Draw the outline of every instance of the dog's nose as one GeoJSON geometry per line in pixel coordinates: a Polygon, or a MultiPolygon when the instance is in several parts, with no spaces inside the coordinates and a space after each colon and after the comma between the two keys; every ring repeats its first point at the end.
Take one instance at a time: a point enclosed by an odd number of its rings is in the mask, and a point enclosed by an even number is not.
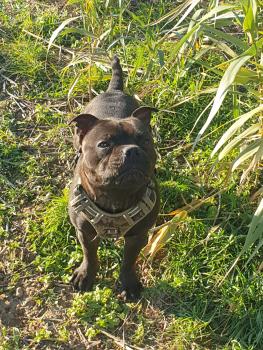
{"type": "Polygon", "coordinates": [[[139,147],[135,145],[127,145],[129,146],[125,146],[125,148],[123,150],[123,154],[125,159],[133,159],[139,157],[140,154],[139,147]]]}

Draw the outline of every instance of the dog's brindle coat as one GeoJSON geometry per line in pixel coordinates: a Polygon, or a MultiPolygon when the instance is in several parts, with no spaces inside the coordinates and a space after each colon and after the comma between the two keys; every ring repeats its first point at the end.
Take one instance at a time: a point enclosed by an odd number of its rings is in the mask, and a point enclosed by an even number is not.
{"type": "MultiPolygon", "coordinates": [[[[159,208],[159,198],[157,185],[154,179],[154,170],[156,158],[151,132],[150,123],[151,112],[155,109],[147,107],[139,107],[138,102],[131,96],[124,94],[123,85],[122,71],[118,58],[115,57],[112,64],[112,77],[107,91],[94,98],[86,107],[83,113],[72,120],[76,125],[74,140],[74,147],[81,153],[76,166],[70,192],[70,204],[74,198],[74,190],[79,182],[87,195],[99,208],[109,213],[118,213],[134,206],[139,202],[145,193],[149,182],[154,181],[157,199],[152,211],[126,233],[124,237],[125,241],[123,261],[120,276],[123,296],[129,298],[138,297],[142,287],[135,270],[138,254],[147,242],[147,232],[155,223],[159,208]]],[[[75,226],[83,251],[83,261],[73,274],[72,281],[76,289],[83,290],[91,290],[99,266],[97,256],[99,241],[96,237],[96,231],[84,215],[77,214],[69,203],[69,211],[71,222],[75,226]]]]}

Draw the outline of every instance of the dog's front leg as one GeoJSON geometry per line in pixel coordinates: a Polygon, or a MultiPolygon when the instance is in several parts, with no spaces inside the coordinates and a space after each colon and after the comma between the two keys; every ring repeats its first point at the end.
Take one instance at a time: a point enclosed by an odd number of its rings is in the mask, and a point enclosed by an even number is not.
{"type": "Polygon", "coordinates": [[[91,290],[94,283],[99,266],[97,255],[97,251],[99,243],[99,239],[94,239],[94,235],[88,234],[88,233],[77,230],[77,235],[82,247],[83,253],[83,260],[81,264],[74,272],[72,276],[71,281],[76,289],[82,291],[87,291],[91,290]]]}
{"type": "Polygon", "coordinates": [[[141,250],[147,243],[148,236],[146,232],[141,234],[133,236],[126,236],[125,241],[123,261],[121,268],[120,277],[122,291],[120,296],[124,299],[135,299],[139,297],[143,287],[136,273],[136,261],[139,254],[141,250]]]}

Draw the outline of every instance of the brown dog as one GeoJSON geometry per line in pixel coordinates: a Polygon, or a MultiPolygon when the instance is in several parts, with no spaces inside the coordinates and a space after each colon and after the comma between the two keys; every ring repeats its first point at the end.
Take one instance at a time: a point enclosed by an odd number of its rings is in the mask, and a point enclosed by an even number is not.
{"type": "Polygon", "coordinates": [[[122,70],[118,58],[115,57],[112,64],[112,78],[107,91],[97,96],[88,104],[83,113],[72,119],[76,126],[74,141],[74,145],[80,155],[75,170],[70,192],[69,211],[71,222],[75,226],[83,251],[83,260],[80,266],[73,274],[72,281],[76,289],[83,290],[91,290],[99,266],[97,256],[97,250],[100,239],[123,236],[125,240],[123,263],[121,269],[120,277],[122,288],[122,295],[128,298],[139,297],[142,286],[136,274],[135,268],[136,260],[140,251],[147,244],[147,232],[155,223],[159,208],[159,198],[157,185],[154,176],[154,171],[156,159],[150,125],[151,112],[156,109],[148,107],[139,107],[137,102],[133,97],[123,93],[123,85],[122,70]]]}

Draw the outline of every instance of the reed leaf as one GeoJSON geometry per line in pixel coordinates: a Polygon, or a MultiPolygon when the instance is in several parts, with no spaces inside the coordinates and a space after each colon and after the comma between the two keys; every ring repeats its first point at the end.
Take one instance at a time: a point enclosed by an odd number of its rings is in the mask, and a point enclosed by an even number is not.
{"type": "Polygon", "coordinates": [[[205,123],[199,132],[194,142],[193,149],[199,141],[201,137],[211,123],[221,106],[231,85],[235,82],[235,78],[239,70],[251,57],[251,55],[244,55],[233,60],[225,72],[220,82],[215,98],[214,102],[208,117],[205,123]]]}
{"type": "Polygon", "coordinates": [[[149,257],[149,259],[153,259],[156,254],[172,236],[173,235],[175,226],[176,226],[187,217],[187,211],[183,210],[180,211],[178,210],[177,214],[169,221],[163,226],[159,229],[159,231],[153,235],[150,239],[148,243],[145,247],[143,251],[143,255],[149,257]]]}
{"type": "Polygon", "coordinates": [[[214,149],[211,154],[211,157],[213,157],[224,144],[236,133],[238,129],[244,125],[246,121],[247,121],[256,114],[262,111],[263,109],[263,105],[261,106],[259,106],[252,110],[240,116],[236,122],[225,132],[216,145],[214,149]]]}
{"type": "Polygon", "coordinates": [[[47,51],[48,54],[50,48],[55,40],[59,34],[67,25],[76,20],[80,18],[82,16],[77,16],[75,17],[69,18],[62,22],[59,26],[52,34],[49,40],[47,51]]]}
{"type": "Polygon", "coordinates": [[[221,152],[220,152],[218,157],[219,161],[221,160],[231,151],[237,146],[245,140],[251,135],[255,134],[259,129],[261,125],[259,122],[258,124],[254,124],[248,128],[243,132],[237,136],[227,144],[221,152]]]}
{"type": "MultiPolygon", "coordinates": [[[[167,20],[166,25],[183,13],[188,7],[193,5],[193,3],[196,3],[196,0],[186,0],[181,4],[176,7],[172,10],[166,14],[150,24],[151,25],[155,25],[167,20]]],[[[200,2],[199,0],[198,2],[200,2]]]]}
{"type": "Polygon", "coordinates": [[[247,168],[243,173],[241,177],[240,183],[243,184],[252,170],[254,170],[259,163],[263,156],[263,139],[260,140],[260,145],[251,162],[247,168]]]}
{"type": "Polygon", "coordinates": [[[261,140],[256,140],[245,148],[233,162],[230,168],[231,172],[232,172],[236,169],[243,163],[248,159],[251,157],[259,150],[260,146],[261,140]]]}
{"type": "Polygon", "coordinates": [[[224,32],[208,25],[204,24],[202,24],[202,30],[204,34],[213,39],[219,40],[221,41],[223,40],[230,43],[238,48],[243,51],[248,49],[248,45],[240,39],[235,36],[224,32]]]}

